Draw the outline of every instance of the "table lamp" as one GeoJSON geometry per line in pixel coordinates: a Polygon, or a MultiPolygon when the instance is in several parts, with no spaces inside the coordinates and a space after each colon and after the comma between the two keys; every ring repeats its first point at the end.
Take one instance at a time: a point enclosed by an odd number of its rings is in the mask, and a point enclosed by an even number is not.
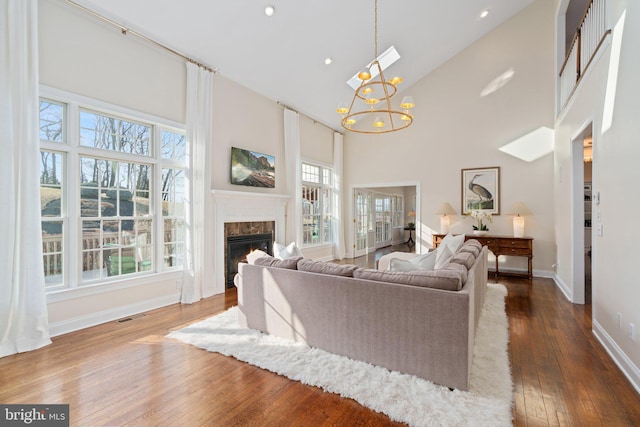
{"type": "Polygon", "coordinates": [[[441,216],[440,222],[441,230],[441,234],[446,234],[449,232],[450,224],[450,220],[448,215],[452,215],[456,213],[453,207],[447,202],[445,202],[436,210],[435,214],[441,216]]]}
{"type": "Polygon", "coordinates": [[[524,237],[524,216],[528,215],[532,215],[532,213],[523,202],[516,202],[505,212],[509,215],[514,215],[513,222],[514,237],[524,237]]]}
{"type": "Polygon", "coordinates": [[[411,224],[412,226],[412,223],[414,228],[415,226],[415,222],[416,214],[415,210],[411,209],[407,214],[408,222],[408,224],[407,224],[409,228],[412,228],[411,224]]]}

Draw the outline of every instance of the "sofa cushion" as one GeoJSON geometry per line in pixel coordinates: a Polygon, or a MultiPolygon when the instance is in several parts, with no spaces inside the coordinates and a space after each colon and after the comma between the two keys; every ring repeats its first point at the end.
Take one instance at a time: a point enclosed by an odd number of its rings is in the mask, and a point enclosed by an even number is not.
{"type": "Polygon", "coordinates": [[[446,290],[460,290],[462,286],[461,277],[459,272],[452,270],[439,270],[404,272],[383,271],[372,269],[366,269],[358,268],[352,275],[356,278],[384,282],[417,286],[446,290]]]}
{"type": "Polygon", "coordinates": [[[302,259],[302,257],[297,257],[286,259],[277,259],[269,255],[257,259],[254,261],[254,265],[295,270],[297,266],[298,261],[302,259]]]}
{"type": "Polygon", "coordinates": [[[483,245],[476,239],[470,239],[465,242],[465,245],[470,246],[474,246],[481,250],[483,245]]]}
{"type": "Polygon", "coordinates": [[[316,261],[302,258],[298,260],[297,267],[298,270],[316,273],[340,276],[349,277],[353,277],[353,272],[360,267],[355,265],[345,264],[337,264],[329,262],[316,261]]]}
{"type": "Polygon", "coordinates": [[[457,263],[451,262],[450,262],[444,266],[440,271],[448,270],[450,271],[454,271],[460,274],[461,282],[463,286],[466,282],[468,278],[468,269],[463,265],[457,263]]]}
{"type": "Polygon", "coordinates": [[[459,249],[458,253],[463,252],[469,253],[473,254],[474,258],[478,256],[481,250],[481,247],[478,247],[474,245],[467,245],[466,243],[459,249]]]}
{"type": "Polygon", "coordinates": [[[297,246],[295,242],[291,242],[290,244],[286,246],[280,243],[274,242],[273,247],[274,257],[278,259],[287,259],[297,257],[302,257],[303,255],[301,251],[297,246]]]}
{"type": "Polygon", "coordinates": [[[449,262],[454,263],[460,264],[468,269],[472,266],[475,261],[476,257],[472,253],[460,251],[458,253],[454,254],[451,258],[449,262]]]}

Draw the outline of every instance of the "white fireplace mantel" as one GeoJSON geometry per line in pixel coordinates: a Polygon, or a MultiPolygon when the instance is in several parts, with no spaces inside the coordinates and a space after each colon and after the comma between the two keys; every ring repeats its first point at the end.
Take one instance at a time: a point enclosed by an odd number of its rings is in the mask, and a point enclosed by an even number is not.
{"type": "Polygon", "coordinates": [[[216,293],[224,292],[225,287],[224,244],[224,224],[234,222],[248,222],[275,221],[275,240],[279,242],[285,242],[286,216],[286,209],[287,203],[292,198],[288,195],[212,189],[211,193],[213,198],[214,216],[214,252],[215,274],[215,285],[216,293]]]}

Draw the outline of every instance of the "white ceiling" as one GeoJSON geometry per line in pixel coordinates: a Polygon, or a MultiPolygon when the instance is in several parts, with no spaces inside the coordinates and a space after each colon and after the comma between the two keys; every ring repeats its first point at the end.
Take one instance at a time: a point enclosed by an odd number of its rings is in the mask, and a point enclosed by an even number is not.
{"type": "MultiPolygon", "coordinates": [[[[226,0],[73,0],[78,3],[129,28],[141,33],[197,61],[218,69],[220,74],[273,100],[278,101],[336,129],[341,129],[335,108],[341,102],[350,101],[353,92],[345,82],[374,57],[374,0],[226,0]],[[266,17],[263,9],[270,4],[277,8],[273,17],[266,17]],[[332,65],[323,64],[326,57],[332,58],[332,65]]],[[[404,80],[399,90],[411,95],[410,86],[467,46],[530,4],[534,0],[378,0],[378,24],[379,54],[393,44],[402,57],[385,72],[385,76],[401,75],[404,80]],[[483,9],[490,9],[490,14],[482,20],[479,16],[483,9]]],[[[415,97],[416,104],[420,103],[419,97],[415,97]]]]}

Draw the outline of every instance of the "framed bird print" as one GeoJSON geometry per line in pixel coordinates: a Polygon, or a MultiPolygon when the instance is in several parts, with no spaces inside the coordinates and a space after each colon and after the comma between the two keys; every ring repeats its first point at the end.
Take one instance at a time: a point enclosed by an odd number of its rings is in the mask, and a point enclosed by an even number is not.
{"type": "Polygon", "coordinates": [[[462,169],[462,186],[461,190],[462,198],[462,205],[461,212],[464,216],[474,211],[482,211],[494,215],[500,215],[500,167],[489,167],[487,168],[462,169]]]}

